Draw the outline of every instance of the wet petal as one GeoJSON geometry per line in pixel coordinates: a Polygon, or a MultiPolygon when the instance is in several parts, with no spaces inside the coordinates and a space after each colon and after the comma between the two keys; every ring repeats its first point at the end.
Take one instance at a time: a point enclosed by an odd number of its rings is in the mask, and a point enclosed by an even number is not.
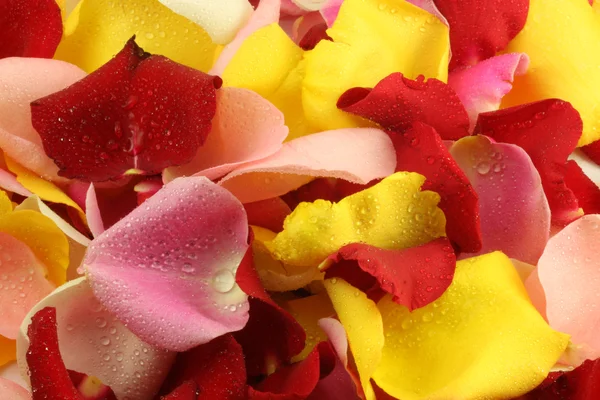
{"type": "Polygon", "coordinates": [[[274,197],[274,198],[258,201],[259,202],[245,203],[244,205],[248,218],[248,222],[250,225],[254,225],[268,229],[274,232],[282,231],[285,218],[291,213],[290,207],[279,197],[274,197]]]}
{"type": "Polygon", "coordinates": [[[417,399],[480,398],[512,398],[530,391],[541,382],[567,346],[568,336],[552,330],[531,304],[519,277],[509,259],[500,252],[458,261],[455,277],[449,289],[434,303],[412,312],[393,302],[389,296],[378,303],[386,338],[381,362],[374,375],[377,385],[394,397],[409,400],[417,399]]]}
{"type": "Polygon", "coordinates": [[[588,157],[592,160],[593,160],[596,165],[600,165],[600,140],[596,140],[590,144],[582,147],[581,149],[585,154],[588,157]]]}
{"type": "Polygon", "coordinates": [[[316,177],[331,177],[340,178],[351,182],[365,184],[374,179],[382,178],[392,173],[395,166],[395,154],[390,140],[383,131],[369,128],[358,128],[329,131],[302,137],[284,144],[280,151],[265,159],[244,165],[227,175],[219,184],[229,190],[244,203],[257,201],[279,196],[299,187],[316,177]]]}
{"type": "Polygon", "coordinates": [[[242,164],[266,158],[280,150],[282,144],[288,133],[288,129],[283,122],[283,114],[270,103],[257,94],[246,89],[232,88],[224,88],[217,93],[216,115],[212,121],[212,128],[205,143],[199,148],[191,161],[183,166],[167,168],[163,174],[163,179],[167,182],[179,176],[200,175],[213,179],[220,178],[242,164]]]}
{"type": "Polygon", "coordinates": [[[553,373],[537,388],[523,397],[522,400],[560,400],[564,399],[575,400],[593,400],[593,396],[600,391],[600,360],[586,360],[582,365],[571,371],[565,371],[553,373]]]}
{"type": "Polygon", "coordinates": [[[568,188],[573,192],[576,197],[578,202],[578,206],[582,208],[585,214],[600,214],[600,187],[587,176],[575,160],[568,160],[566,166],[565,180],[568,188]]]}
{"type": "Polygon", "coordinates": [[[32,398],[30,393],[26,389],[19,385],[7,379],[0,378],[0,400],[31,400],[32,398]]]}
{"type": "Polygon", "coordinates": [[[512,83],[516,76],[520,76],[526,73],[529,65],[529,57],[523,53],[512,53],[493,57],[473,65],[455,69],[449,74],[448,84],[457,94],[468,113],[470,122],[470,130],[474,128],[479,114],[499,109],[502,98],[512,89],[512,83]]]}
{"type": "Polygon", "coordinates": [[[307,400],[359,400],[357,388],[350,374],[346,369],[344,365],[332,348],[330,343],[323,342],[318,345],[319,347],[321,367],[321,375],[326,374],[326,376],[322,376],[312,392],[307,398],[307,400]]]}
{"type": "Polygon", "coordinates": [[[169,184],[92,242],[84,261],[84,266],[95,294],[102,303],[143,340],[166,349],[182,351],[207,342],[225,333],[241,329],[248,320],[248,305],[246,295],[235,283],[235,272],[248,246],[246,242],[248,232],[246,216],[242,205],[228,192],[202,177],[177,179],[169,184]],[[173,197],[178,199],[176,206],[171,205],[173,197]],[[138,279],[141,273],[144,279],[138,279]],[[164,301],[156,302],[161,297],[164,301]]]}
{"type": "Polygon", "coordinates": [[[536,264],[543,251],[550,234],[551,219],[549,206],[544,192],[539,174],[526,152],[518,146],[511,144],[497,143],[484,136],[474,136],[461,139],[452,146],[450,153],[467,176],[478,194],[482,236],[482,249],[475,254],[483,254],[499,250],[508,256],[530,264],[536,264]]]}
{"type": "Polygon", "coordinates": [[[21,332],[18,341],[18,359],[23,376],[27,377],[27,367],[24,362],[29,341],[26,335],[26,331],[34,314],[46,307],[52,307],[56,309],[58,328],[58,342],[64,363],[68,369],[96,377],[111,388],[118,397],[128,396],[133,400],[144,400],[155,394],[169,370],[171,364],[175,357],[173,353],[150,346],[136,336],[99,303],[94,296],[87,279],[82,277],[60,287],[31,309],[21,328],[21,332]]]}

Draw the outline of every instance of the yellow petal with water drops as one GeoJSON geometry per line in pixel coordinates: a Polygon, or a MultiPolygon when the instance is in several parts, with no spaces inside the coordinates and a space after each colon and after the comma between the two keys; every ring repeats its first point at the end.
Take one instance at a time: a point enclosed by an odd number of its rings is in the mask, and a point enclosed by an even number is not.
{"type": "Polygon", "coordinates": [[[4,337],[0,335],[0,367],[8,363],[16,360],[16,341],[4,337]]]}
{"type": "Polygon", "coordinates": [[[0,216],[12,212],[13,208],[13,206],[12,202],[5,191],[1,190],[0,191],[0,216]]]}
{"type": "Polygon", "coordinates": [[[336,313],[327,295],[325,292],[306,297],[282,302],[281,306],[293,316],[305,330],[306,334],[306,339],[305,346],[302,352],[294,357],[292,361],[300,361],[307,357],[308,355],[319,342],[328,340],[327,334],[318,326],[318,321],[322,318],[331,317],[336,313]]]}
{"type": "Polygon", "coordinates": [[[66,274],[69,263],[69,248],[68,241],[65,235],[54,223],[51,219],[38,212],[30,210],[22,210],[0,216],[0,231],[8,234],[23,242],[32,250],[35,255],[47,268],[48,280],[58,286],[66,282],[66,274]]]}
{"type": "Polygon", "coordinates": [[[321,200],[310,203],[302,203],[284,220],[284,229],[271,242],[264,242],[274,257],[287,265],[304,266],[317,266],[329,256],[347,244],[360,242],[386,249],[402,249],[420,245],[445,235],[445,216],[437,206],[440,198],[438,194],[430,191],[419,191],[426,178],[417,173],[397,172],[371,187],[343,199],[337,203],[321,200]]]}
{"type": "Polygon", "coordinates": [[[600,139],[600,40],[600,13],[597,11],[600,7],[595,4],[596,12],[589,4],[588,0],[531,0],[529,8],[528,18],[524,28],[509,44],[505,53],[519,52],[526,53],[530,59],[529,69],[526,74],[515,78],[512,89],[503,99],[502,108],[550,98],[557,98],[570,102],[580,114],[584,124],[583,133],[577,145],[582,146],[600,139]]]}
{"type": "Polygon", "coordinates": [[[337,109],[336,104],[340,96],[347,90],[354,87],[373,87],[383,78],[394,72],[401,72],[411,80],[421,74],[428,78],[436,78],[446,82],[450,47],[448,28],[437,18],[425,11],[403,0],[345,0],[333,25],[327,32],[334,42],[323,40],[312,50],[306,53],[306,76],[303,84],[302,101],[307,120],[318,131],[322,131],[348,127],[365,126],[367,122],[337,109]]]}
{"type": "Polygon", "coordinates": [[[370,380],[373,373],[377,368],[381,360],[384,341],[382,317],[375,303],[362,292],[340,278],[324,280],[325,287],[340,321],[345,328],[351,352],[354,358],[364,392],[367,400],[376,400],[370,380]]]}
{"type": "Polygon", "coordinates": [[[393,396],[405,400],[430,399],[507,399],[520,396],[540,384],[568,345],[569,336],[552,330],[532,305],[519,276],[508,257],[499,251],[457,262],[455,278],[447,291],[436,301],[411,313],[406,308],[393,302],[388,295],[377,304],[383,319],[385,338],[382,360],[373,377],[378,386],[393,396]]]}
{"type": "Polygon", "coordinates": [[[186,18],[177,14],[161,4],[158,0],[140,0],[130,1],[108,0],[82,0],[68,17],[64,30],[64,35],[55,55],[56,59],[66,61],[76,65],[88,72],[92,72],[108,61],[123,48],[128,39],[136,34],[136,41],[144,50],[154,54],[163,55],[177,62],[207,72],[212,65],[216,46],[204,30],[186,18]]]}

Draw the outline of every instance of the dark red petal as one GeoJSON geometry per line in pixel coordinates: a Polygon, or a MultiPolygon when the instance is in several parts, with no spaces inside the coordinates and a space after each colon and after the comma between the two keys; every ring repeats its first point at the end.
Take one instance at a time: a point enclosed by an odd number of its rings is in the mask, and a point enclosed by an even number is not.
{"type": "Polygon", "coordinates": [[[573,192],[577,199],[579,207],[583,209],[585,214],[600,214],[600,188],[586,175],[578,164],[572,160],[568,160],[565,176],[565,181],[568,188],[573,192]]]}
{"type": "Polygon", "coordinates": [[[334,41],[326,32],[328,28],[327,23],[322,23],[312,26],[308,31],[302,38],[299,43],[299,47],[306,51],[311,50],[322,40],[334,41]]]}
{"type": "Polygon", "coordinates": [[[47,307],[37,312],[32,318],[32,321],[28,328],[28,336],[30,343],[26,356],[26,360],[29,367],[32,392],[32,400],[60,399],[65,400],[84,400],[81,395],[74,386],[62,359],[59,351],[55,308],[47,307]]]}
{"type": "Polygon", "coordinates": [[[524,400],[596,400],[600,391],[600,359],[593,360],[586,360],[583,364],[572,371],[566,372],[554,373],[536,389],[521,398],[524,400]]]}
{"type": "Polygon", "coordinates": [[[332,270],[327,269],[326,278],[336,276],[344,278],[348,268],[359,268],[370,275],[376,278],[381,289],[393,295],[393,300],[399,304],[404,305],[411,310],[425,306],[440,297],[445,291],[452,281],[456,264],[456,258],[448,238],[439,238],[435,240],[420,246],[401,250],[387,250],[360,243],[351,244],[343,247],[328,258],[334,263],[332,270]],[[355,260],[352,264],[347,263],[341,268],[334,268],[340,260],[355,260]]]}
{"type": "Polygon", "coordinates": [[[581,147],[581,150],[593,161],[598,165],[600,165],[600,140],[598,140],[588,145],[581,147]]]}
{"type": "Polygon", "coordinates": [[[455,140],[468,135],[469,123],[468,115],[460,100],[452,88],[446,84],[436,79],[429,79],[425,82],[423,76],[419,76],[415,81],[405,77],[400,73],[393,73],[380,81],[372,90],[361,88],[353,88],[344,93],[339,99],[337,103],[338,108],[378,123],[385,129],[400,133],[408,130],[415,121],[426,123],[434,128],[444,140],[455,140]]]}
{"type": "Polygon", "coordinates": [[[251,246],[250,246],[236,273],[236,281],[242,290],[250,296],[249,321],[241,331],[234,333],[234,337],[243,348],[246,359],[247,374],[252,377],[265,375],[281,364],[289,362],[291,358],[302,351],[305,344],[306,334],[303,328],[290,314],[275,303],[266,292],[261,283],[253,263],[251,246]]]}
{"type": "Polygon", "coordinates": [[[285,219],[291,212],[290,207],[279,197],[275,197],[275,198],[244,204],[248,219],[249,224],[266,228],[274,232],[279,232],[283,230],[283,223],[285,219]]]}
{"type": "Polygon", "coordinates": [[[0,59],[10,57],[21,57],[52,58],[62,37],[63,31],[61,11],[55,0],[0,0],[0,49],[0,59]]]}
{"type": "Polygon", "coordinates": [[[567,224],[577,217],[576,212],[579,208],[576,196],[567,186],[565,180],[567,158],[575,149],[583,128],[583,124],[578,112],[570,103],[556,99],[550,99],[542,101],[491,112],[480,114],[475,128],[475,132],[492,138],[500,142],[515,144],[522,148],[527,152],[540,175],[542,183],[552,214],[552,224],[563,226],[567,224]]]}
{"type": "Polygon", "coordinates": [[[200,392],[196,383],[192,381],[186,381],[178,387],[172,392],[166,396],[161,397],[161,400],[198,400],[199,398],[200,392]]]}
{"type": "Polygon", "coordinates": [[[222,84],[220,79],[174,62],[162,56],[157,56],[146,53],[131,39],[116,57],[82,80],[63,90],[31,103],[33,125],[40,135],[46,152],[60,168],[59,175],[90,181],[101,181],[120,178],[127,170],[138,170],[146,174],[160,173],[166,167],[182,164],[191,160],[199,146],[203,144],[211,128],[211,122],[216,110],[216,89],[222,84]]]}
{"type": "Polygon", "coordinates": [[[106,184],[95,185],[96,196],[100,213],[105,229],[109,228],[128,214],[138,206],[138,196],[134,189],[141,179],[140,175],[129,178],[124,178],[127,180],[118,185],[106,184]]]}
{"type": "Polygon", "coordinates": [[[98,385],[98,381],[97,378],[92,378],[85,374],[70,370],[68,370],[69,375],[74,387],[76,387],[80,393],[83,399],[88,400],[117,400],[116,396],[110,387],[106,386],[102,384],[98,385]],[[92,380],[94,387],[93,394],[87,393],[86,395],[86,384],[88,380],[92,380]]]}
{"type": "Polygon", "coordinates": [[[199,393],[198,400],[244,400],[246,391],[246,372],[244,364],[244,355],[241,347],[230,334],[228,334],[217,338],[206,344],[197,347],[184,353],[179,354],[162,390],[169,392],[173,388],[188,387],[187,390],[181,389],[183,393],[189,393],[191,388],[190,381],[195,384],[194,390],[199,393]]]}
{"type": "Polygon", "coordinates": [[[482,60],[492,57],[497,52],[505,48],[510,41],[521,31],[527,19],[529,8],[529,0],[434,0],[436,6],[448,21],[450,29],[450,38],[452,55],[450,63],[450,70],[460,66],[473,65],[482,60]]]}
{"type": "Polygon", "coordinates": [[[359,400],[356,386],[348,371],[338,357],[329,342],[322,342],[317,345],[320,357],[320,374],[321,378],[307,400],[359,400]]]}

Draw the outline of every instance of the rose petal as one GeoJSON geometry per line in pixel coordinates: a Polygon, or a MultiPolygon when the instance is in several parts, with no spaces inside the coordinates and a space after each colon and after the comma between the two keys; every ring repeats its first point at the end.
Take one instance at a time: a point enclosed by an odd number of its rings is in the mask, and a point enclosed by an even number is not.
{"type": "Polygon", "coordinates": [[[0,378],[0,400],[31,400],[32,398],[31,394],[24,388],[8,379],[0,378]]]}
{"type": "Polygon", "coordinates": [[[500,0],[435,0],[435,4],[439,10],[448,20],[450,27],[450,38],[452,53],[452,58],[450,62],[450,71],[459,66],[473,65],[480,61],[491,57],[501,50],[521,31],[527,19],[529,7],[529,0],[519,0],[508,2],[500,0]]]}
{"type": "Polygon", "coordinates": [[[395,156],[391,142],[385,133],[377,129],[365,128],[356,128],[323,132],[299,138],[284,144],[280,151],[265,159],[244,165],[229,174],[218,183],[233,193],[244,203],[262,200],[278,196],[297,188],[310,181],[311,177],[322,176],[340,178],[352,182],[365,184],[374,179],[385,177],[392,173],[395,165],[395,156]]]}
{"type": "Polygon", "coordinates": [[[567,187],[573,192],[577,199],[578,206],[582,208],[585,214],[600,214],[600,187],[596,184],[587,176],[579,165],[574,160],[569,160],[566,165],[565,180],[567,187]]]}
{"type": "Polygon", "coordinates": [[[224,88],[217,93],[216,115],[212,121],[212,128],[205,143],[199,148],[190,162],[181,166],[168,168],[163,172],[163,179],[168,182],[179,176],[200,175],[213,179],[220,178],[242,164],[266,158],[281,149],[281,145],[288,133],[288,128],[284,125],[283,114],[270,103],[257,94],[246,89],[232,88],[224,88]]]}
{"type": "Polygon", "coordinates": [[[598,185],[600,185],[600,165],[594,161],[588,156],[589,152],[584,152],[578,149],[573,152],[569,157],[569,159],[576,161],[581,168],[582,168],[584,172],[592,181],[598,185]]]}
{"type": "Polygon", "coordinates": [[[123,179],[112,184],[111,182],[101,183],[94,183],[94,189],[96,198],[95,205],[91,196],[89,200],[89,209],[86,208],[86,212],[90,212],[91,221],[89,221],[94,227],[98,234],[111,227],[135,209],[138,205],[138,197],[135,191],[135,187],[140,180],[140,176],[123,177],[123,179]],[[98,224],[98,216],[93,214],[98,212],[103,225],[101,232],[98,224]]]}
{"type": "Polygon", "coordinates": [[[311,26],[301,38],[298,44],[302,49],[306,51],[313,50],[318,43],[322,40],[327,40],[332,41],[332,39],[327,33],[327,25],[324,23],[318,23],[311,26]]]}
{"type": "Polygon", "coordinates": [[[320,12],[323,17],[327,23],[330,28],[334,23],[337,18],[340,8],[344,1],[345,0],[329,0],[321,7],[320,12]]]}
{"type": "Polygon", "coordinates": [[[0,188],[4,190],[18,194],[25,197],[31,196],[33,194],[22,185],[21,185],[13,174],[3,169],[0,169],[0,188]]]}
{"type": "Polygon", "coordinates": [[[270,230],[276,232],[283,230],[283,223],[285,219],[291,212],[290,207],[279,197],[275,197],[273,198],[245,204],[244,205],[248,218],[248,223],[251,225],[256,225],[270,230]]]}
{"type": "Polygon", "coordinates": [[[99,207],[95,188],[93,184],[90,184],[87,193],[85,200],[85,204],[86,216],[89,228],[93,236],[96,237],[103,233],[105,230],[104,225],[99,207]]]}
{"type": "Polygon", "coordinates": [[[24,0],[3,1],[0,7],[0,35],[2,39],[0,46],[0,59],[10,57],[52,58],[62,37],[63,31],[61,11],[57,4],[54,0],[44,0],[33,2],[24,0]]]}
{"type": "Polygon", "coordinates": [[[321,368],[321,375],[327,374],[322,376],[312,392],[307,398],[307,400],[359,400],[360,398],[357,393],[357,388],[348,371],[334,352],[330,344],[326,342],[322,342],[318,346],[320,356],[321,368]]]}
{"type": "Polygon", "coordinates": [[[347,354],[348,350],[348,342],[345,329],[344,328],[340,321],[334,318],[323,318],[318,321],[318,326],[325,332],[339,359],[344,367],[346,367],[348,363],[348,358],[347,354]]]}
{"type": "Polygon", "coordinates": [[[248,320],[246,294],[236,285],[234,274],[248,246],[246,242],[248,231],[246,216],[242,205],[228,192],[203,177],[175,179],[91,243],[83,264],[95,294],[99,300],[137,335],[149,343],[169,350],[183,351],[209,341],[225,333],[241,329],[248,320]],[[176,205],[171,204],[176,197],[176,205]]]}
{"type": "Polygon", "coordinates": [[[594,161],[596,165],[600,165],[600,140],[596,140],[598,141],[593,142],[588,145],[582,147],[581,149],[590,159],[594,161]]]}
{"type": "Polygon", "coordinates": [[[473,255],[483,254],[499,250],[509,257],[535,265],[542,253],[550,235],[551,218],[549,205],[543,190],[540,176],[526,152],[518,146],[512,144],[496,143],[484,136],[475,136],[461,139],[450,148],[450,153],[469,179],[479,198],[479,214],[481,222],[482,240],[482,249],[473,255]]]}
{"type": "Polygon", "coordinates": [[[33,127],[31,121],[31,113],[28,105],[31,101],[63,89],[85,76],[85,72],[74,66],[61,61],[40,59],[10,58],[0,60],[0,86],[4,87],[0,94],[0,146],[4,154],[15,160],[45,179],[61,181],[57,175],[58,169],[52,160],[45,154],[40,137],[33,127]]]}
{"type": "Polygon", "coordinates": [[[569,155],[574,150],[582,130],[582,122],[576,109],[568,103],[555,99],[549,99],[534,103],[510,108],[493,112],[480,114],[475,132],[490,137],[496,141],[518,145],[526,151],[540,175],[542,183],[552,214],[552,223],[563,226],[578,216],[578,208],[577,200],[572,192],[564,183],[565,164],[569,155]]]}
{"type": "Polygon", "coordinates": [[[469,116],[470,125],[469,129],[472,130],[477,122],[477,118],[480,113],[492,111],[499,109],[502,98],[512,89],[512,83],[515,77],[526,74],[529,63],[529,57],[523,53],[512,53],[492,57],[475,65],[456,68],[449,74],[448,85],[454,90],[464,106],[469,116]]]}
{"type": "Polygon", "coordinates": [[[564,399],[575,400],[593,400],[595,394],[600,392],[600,360],[587,360],[580,366],[571,371],[554,373],[542,385],[521,398],[521,400],[560,400],[564,399]]]}
{"type": "Polygon", "coordinates": [[[35,101],[31,105],[33,127],[40,133],[46,152],[60,168],[59,175],[91,181],[101,181],[118,178],[131,169],[140,170],[149,174],[160,172],[166,167],[186,163],[191,159],[210,131],[211,121],[215,113],[215,88],[220,87],[220,79],[173,62],[167,58],[145,54],[132,38],[118,55],[101,68],[65,90],[35,101]]]}
{"type": "Polygon", "coordinates": [[[198,400],[198,396],[201,394],[200,390],[195,382],[191,381],[187,381],[178,387],[172,392],[166,396],[162,397],[161,400],[198,400]]]}

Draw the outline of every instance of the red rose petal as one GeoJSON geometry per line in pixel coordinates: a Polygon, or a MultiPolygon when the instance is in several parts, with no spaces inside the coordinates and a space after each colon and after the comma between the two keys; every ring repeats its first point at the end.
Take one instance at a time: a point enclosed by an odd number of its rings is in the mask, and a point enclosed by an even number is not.
{"type": "MultiPolygon", "coordinates": [[[[404,305],[410,310],[422,307],[434,301],[443,294],[452,281],[456,265],[456,258],[448,238],[439,238],[421,246],[400,250],[387,250],[360,243],[351,244],[343,247],[336,253],[330,256],[328,260],[334,265],[343,260],[354,260],[354,265],[375,278],[382,289],[393,295],[393,300],[399,304],[404,305]]],[[[344,268],[337,268],[332,271],[327,270],[327,278],[335,276],[344,278],[348,268],[353,269],[347,262],[344,268]]]]}
{"type": "Polygon", "coordinates": [[[600,140],[598,140],[588,145],[581,147],[581,150],[593,161],[598,165],[600,165],[600,140]]]}
{"type": "Polygon", "coordinates": [[[600,214],[600,188],[586,175],[578,164],[574,160],[569,160],[566,165],[565,180],[567,187],[573,192],[577,199],[579,207],[583,209],[585,214],[600,214]]]}
{"type": "Polygon", "coordinates": [[[187,381],[177,388],[167,396],[161,397],[161,400],[198,400],[199,398],[200,392],[196,383],[192,381],[187,381]]]}
{"type": "Polygon", "coordinates": [[[469,117],[461,101],[453,89],[446,84],[436,79],[429,79],[425,82],[423,76],[419,76],[415,81],[405,77],[400,73],[393,73],[380,81],[372,90],[361,88],[354,88],[347,91],[340,97],[337,103],[338,108],[376,122],[385,129],[400,133],[410,129],[413,122],[417,121],[425,123],[433,127],[444,140],[456,140],[469,134],[469,117]]]}
{"type": "Polygon", "coordinates": [[[357,388],[349,372],[336,354],[330,342],[322,342],[317,345],[320,357],[320,372],[321,378],[307,400],[360,400],[357,392],[357,388]]]}
{"type": "Polygon", "coordinates": [[[450,63],[450,70],[460,66],[473,65],[482,60],[492,57],[497,52],[505,48],[508,43],[521,31],[527,19],[529,8],[529,0],[434,0],[437,7],[448,21],[450,28],[450,37],[452,56],[450,63]]]}
{"type": "Polygon", "coordinates": [[[276,197],[270,199],[244,204],[248,219],[248,224],[266,228],[274,232],[279,232],[283,230],[283,223],[285,219],[291,212],[290,208],[280,197],[276,197]]]}
{"type": "Polygon", "coordinates": [[[55,0],[39,0],[35,1],[21,0],[2,0],[0,4],[0,48],[0,59],[10,57],[21,57],[52,58],[62,37],[63,31],[61,11],[55,0]]]}
{"type": "Polygon", "coordinates": [[[565,179],[567,158],[575,149],[583,128],[583,124],[578,112],[567,102],[555,98],[492,112],[480,114],[475,128],[475,132],[492,138],[496,141],[518,145],[527,152],[540,175],[543,187],[551,209],[553,224],[563,226],[578,217],[577,212],[579,208],[576,196],[567,186],[565,179]]]}
{"type": "Polygon", "coordinates": [[[311,50],[322,40],[334,41],[326,32],[328,28],[327,23],[322,23],[313,26],[309,29],[299,42],[299,47],[306,51],[311,50]]]}
{"type": "Polygon", "coordinates": [[[56,308],[47,307],[37,312],[32,318],[32,321],[28,328],[28,335],[30,343],[26,356],[27,363],[29,367],[32,392],[32,400],[60,399],[65,400],[83,400],[83,396],[76,389],[73,384],[59,352],[56,319],[56,308]]]}
{"type": "Polygon", "coordinates": [[[600,359],[593,360],[587,360],[581,365],[572,371],[553,373],[537,388],[521,398],[523,400],[596,400],[600,391],[600,359]]]}
{"type": "Polygon", "coordinates": [[[167,167],[182,164],[191,160],[211,129],[211,122],[216,110],[216,89],[222,84],[220,79],[174,62],[162,56],[157,56],[146,53],[131,39],[120,53],[99,69],[68,88],[31,103],[33,127],[39,132],[46,152],[60,168],[59,175],[89,181],[102,181],[119,178],[127,171],[133,169],[148,174],[158,173],[167,167]]]}

